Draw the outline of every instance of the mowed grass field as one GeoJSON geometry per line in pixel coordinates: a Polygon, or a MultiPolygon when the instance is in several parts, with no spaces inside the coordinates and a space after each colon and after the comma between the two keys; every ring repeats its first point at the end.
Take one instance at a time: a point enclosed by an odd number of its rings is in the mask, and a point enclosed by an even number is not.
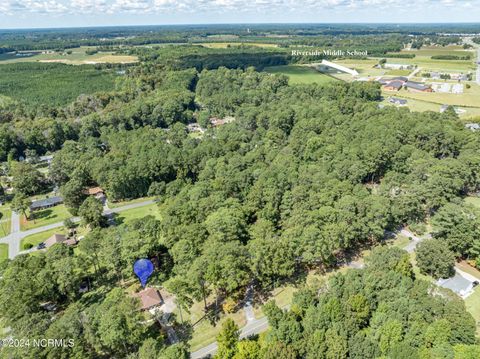
{"type": "Polygon", "coordinates": [[[283,74],[289,77],[289,84],[310,84],[314,83],[319,84],[323,84],[331,82],[336,81],[336,79],[330,76],[320,73],[316,70],[312,68],[307,66],[293,65],[286,65],[282,66],[266,67],[263,71],[274,74],[283,74]]]}
{"type": "MultiPolygon", "coordinates": [[[[138,61],[137,56],[121,55],[116,55],[112,52],[99,52],[90,56],[85,52],[95,48],[89,47],[81,47],[77,48],[67,49],[72,52],[71,54],[63,53],[57,53],[59,52],[45,54],[33,52],[30,53],[36,53],[32,56],[17,56],[13,54],[0,54],[0,64],[16,63],[21,62],[34,62],[57,63],[76,65],[102,63],[134,63],[138,61]]],[[[26,54],[31,52],[25,51],[26,54]]]]}
{"type": "Polygon", "coordinates": [[[0,244],[0,262],[2,262],[4,260],[8,259],[8,244],[0,244]]]}

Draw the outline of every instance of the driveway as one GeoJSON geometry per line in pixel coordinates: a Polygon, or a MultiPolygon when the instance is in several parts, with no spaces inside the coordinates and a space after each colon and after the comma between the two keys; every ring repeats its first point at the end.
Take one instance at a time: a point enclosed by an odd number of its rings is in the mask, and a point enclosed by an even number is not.
{"type": "MultiPolygon", "coordinates": [[[[20,252],[20,243],[22,239],[28,236],[61,227],[64,225],[64,221],[59,222],[28,230],[26,231],[21,231],[20,226],[20,215],[12,210],[11,225],[11,233],[7,236],[0,239],[0,243],[8,244],[9,248],[9,258],[12,259],[21,254],[31,252],[31,250],[20,252]]],[[[156,202],[155,200],[147,200],[145,201],[131,204],[104,211],[104,215],[108,216],[113,213],[117,213],[128,210],[142,207],[150,205],[156,202]]],[[[80,222],[80,217],[72,217],[72,221],[76,223],[80,222]]]]}

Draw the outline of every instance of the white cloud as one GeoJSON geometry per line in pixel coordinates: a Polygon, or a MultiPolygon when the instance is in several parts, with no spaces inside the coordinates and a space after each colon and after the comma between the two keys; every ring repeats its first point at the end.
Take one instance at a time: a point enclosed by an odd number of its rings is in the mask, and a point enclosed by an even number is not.
{"type": "Polygon", "coordinates": [[[304,13],[332,11],[347,11],[392,9],[400,9],[404,11],[421,11],[426,8],[441,7],[451,9],[480,6],[480,0],[471,0],[467,1],[457,0],[324,0],[0,0],[0,13],[12,15],[28,13],[66,13],[77,14],[127,13],[150,14],[160,13],[165,15],[183,12],[235,13],[240,12],[263,13],[280,13],[297,12],[304,13]]]}

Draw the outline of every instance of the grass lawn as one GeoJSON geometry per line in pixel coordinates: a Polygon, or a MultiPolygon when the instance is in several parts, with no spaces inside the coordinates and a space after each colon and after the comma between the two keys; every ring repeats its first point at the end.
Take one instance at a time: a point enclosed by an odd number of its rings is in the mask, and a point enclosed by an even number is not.
{"type": "Polygon", "coordinates": [[[23,231],[39,227],[58,222],[61,222],[68,218],[71,218],[72,216],[65,206],[66,205],[60,205],[40,211],[35,212],[32,219],[26,221],[26,218],[22,217],[21,224],[21,230],[23,231]]]}
{"type": "Polygon", "coordinates": [[[153,200],[156,198],[154,197],[143,197],[141,198],[140,198],[128,201],[124,201],[112,202],[108,201],[108,207],[112,209],[115,208],[121,207],[126,205],[138,203],[143,202],[149,200],[153,200]]]}
{"type": "Polygon", "coordinates": [[[51,237],[54,234],[66,234],[66,230],[63,226],[58,228],[54,229],[28,236],[21,240],[20,246],[21,250],[25,250],[28,248],[24,247],[28,244],[32,244],[34,246],[35,246],[51,237]]]}
{"type": "Polygon", "coordinates": [[[398,69],[400,70],[391,70],[387,71],[385,75],[390,76],[407,76],[413,71],[409,70],[402,70],[398,69]]]}
{"type": "Polygon", "coordinates": [[[6,236],[10,233],[11,221],[11,209],[4,205],[0,207],[0,237],[2,237],[6,236]]]}
{"type": "MultiPolygon", "coordinates": [[[[214,327],[208,319],[201,319],[204,317],[203,300],[202,301],[194,303],[190,310],[190,314],[183,310],[182,313],[184,321],[189,322],[194,325],[193,329],[192,337],[189,342],[192,351],[197,350],[214,342],[221,329],[222,323],[228,318],[233,319],[241,329],[246,324],[245,315],[243,309],[231,314],[221,314],[219,322],[218,321],[214,327]]],[[[214,300],[213,295],[207,299],[207,304],[212,304],[214,300]]],[[[178,321],[180,321],[180,315],[177,307],[175,314],[178,321]]]]}
{"type": "Polygon", "coordinates": [[[480,288],[477,286],[472,294],[468,296],[465,300],[465,305],[468,312],[472,315],[476,322],[477,330],[477,336],[480,335],[480,288]]]}
{"type": "Polygon", "coordinates": [[[8,244],[0,244],[0,262],[4,260],[8,259],[8,244]]]}
{"type": "Polygon", "coordinates": [[[289,83],[292,84],[313,84],[311,83],[323,84],[331,82],[336,81],[336,79],[327,75],[322,74],[313,68],[307,66],[291,65],[287,65],[281,66],[265,67],[264,71],[275,74],[283,74],[289,77],[289,83]]]}
{"type": "Polygon", "coordinates": [[[153,204],[146,206],[132,209],[120,212],[121,213],[116,214],[115,219],[118,224],[126,223],[134,219],[142,218],[149,215],[153,215],[155,218],[160,219],[160,215],[158,207],[158,204],[154,203],[153,204]]]}
{"type": "Polygon", "coordinates": [[[474,206],[478,208],[480,208],[480,197],[473,196],[469,196],[464,199],[465,202],[474,206]]]}
{"type": "MultiPolygon", "coordinates": [[[[472,83],[470,89],[465,88],[463,94],[434,93],[436,92],[428,93],[416,93],[403,89],[397,92],[383,92],[384,97],[392,96],[405,98],[409,100],[414,100],[429,103],[429,106],[436,105],[436,112],[440,110],[441,105],[446,104],[461,107],[465,107],[466,113],[462,116],[476,116],[480,114],[480,86],[472,83]]],[[[422,110],[420,102],[412,102],[412,105],[422,110]]],[[[429,110],[433,107],[423,106],[429,110]]]]}

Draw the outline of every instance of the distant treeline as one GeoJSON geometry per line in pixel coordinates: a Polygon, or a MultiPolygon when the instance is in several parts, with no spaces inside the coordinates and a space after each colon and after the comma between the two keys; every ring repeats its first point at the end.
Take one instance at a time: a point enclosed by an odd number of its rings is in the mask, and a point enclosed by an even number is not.
{"type": "Polygon", "coordinates": [[[412,59],[416,57],[416,55],[414,54],[396,53],[386,53],[388,54],[384,54],[383,57],[392,58],[403,58],[412,59]]]}
{"type": "Polygon", "coordinates": [[[448,55],[435,55],[431,57],[431,59],[436,60],[471,60],[471,56],[469,55],[464,56],[448,55]]]}

